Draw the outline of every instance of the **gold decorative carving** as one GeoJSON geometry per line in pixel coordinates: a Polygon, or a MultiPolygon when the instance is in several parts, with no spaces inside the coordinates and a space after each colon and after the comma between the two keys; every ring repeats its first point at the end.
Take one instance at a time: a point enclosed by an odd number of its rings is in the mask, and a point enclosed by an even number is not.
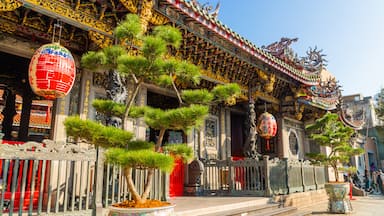
{"type": "Polygon", "coordinates": [[[300,106],[298,102],[295,102],[295,118],[300,121],[302,119],[304,110],[305,108],[304,104],[300,104],[300,106]]]}
{"type": "Polygon", "coordinates": [[[89,103],[90,87],[90,80],[86,80],[85,87],[85,92],[83,106],[83,113],[86,119],[87,118],[88,118],[89,103]]]}
{"type": "Polygon", "coordinates": [[[136,15],[137,11],[137,0],[120,0],[120,1],[124,6],[126,8],[132,13],[135,13],[136,15]]]}
{"type": "Polygon", "coordinates": [[[150,24],[151,23],[155,25],[163,25],[171,21],[166,17],[159,13],[158,12],[152,11],[152,16],[150,20],[150,24]]]}
{"type": "Polygon", "coordinates": [[[91,8],[91,9],[94,13],[98,13],[98,11],[95,5],[93,4],[95,3],[81,3],[81,0],[77,0],[75,8],[76,12],[79,8],[87,8],[87,7],[91,8]]]}
{"type": "Polygon", "coordinates": [[[12,33],[11,34],[15,32],[17,30],[16,25],[12,24],[13,23],[4,22],[0,22],[0,31],[8,33],[12,33]]]}
{"type": "Polygon", "coordinates": [[[145,32],[146,32],[148,28],[148,24],[150,21],[152,17],[152,13],[153,1],[151,0],[142,0],[142,6],[140,14],[142,27],[144,33],[145,32]]]}
{"type": "Polygon", "coordinates": [[[113,32],[112,27],[109,23],[96,19],[95,17],[80,10],[76,10],[72,9],[69,5],[57,0],[53,1],[41,0],[23,0],[24,4],[31,9],[43,14],[57,14],[59,18],[65,21],[65,22],[69,22],[76,26],[81,28],[86,29],[97,31],[102,34],[111,35],[112,37],[113,32]]]}
{"type": "Polygon", "coordinates": [[[22,6],[23,4],[23,3],[17,0],[1,0],[0,3],[0,11],[12,11],[22,6]]]}
{"type": "Polygon", "coordinates": [[[269,77],[269,81],[264,85],[264,89],[267,93],[271,93],[272,92],[274,88],[274,84],[276,80],[276,76],[275,74],[271,74],[269,77]]]}
{"type": "Polygon", "coordinates": [[[294,94],[294,98],[304,97],[308,95],[308,90],[306,88],[302,87],[291,86],[291,88],[290,86],[291,90],[294,94]]]}
{"type": "Polygon", "coordinates": [[[256,69],[257,74],[260,79],[264,81],[268,81],[268,75],[264,72],[263,71],[258,69],[257,71],[256,69]]]}
{"type": "MultiPolygon", "coordinates": [[[[28,17],[28,15],[30,10],[27,10],[24,15],[22,22],[22,24],[26,26],[31,27],[40,31],[45,32],[46,30],[46,24],[44,20],[43,21],[42,16],[43,15],[39,14],[36,16],[32,17],[28,17]]],[[[49,32],[50,28],[48,31],[49,32]]]]}
{"type": "Polygon", "coordinates": [[[229,98],[225,101],[226,106],[227,105],[232,106],[236,104],[236,97],[231,97],[229,98]]]}
{"type": "Polygon", "coordinates": [[[97,32],[93,31],[89,31],[88,34],[90,39],[101,48],[104,48],[110,45],[112,45],[112,38],[106,36],[97,32]]]}
{"type": "Polygon", "coordinates": [[[202,71],[201,69],[202,74],[207,76],[207,77],[220,82],[227,83],[231,83],[231,81],[230,80],[225,78],[226,77],[221,76],[218,74],[216,74],[211,71],[211,67],[209,65],[207,70],[202,69],[202,71]]]}
{"type": "Polygon", "coordinates": [[[273,103],[278,104],[281,102],[278,99],[265,93],[266,92],[256,91],[252,94],[253,98],[257,99],[255,98],[260,98],[260,99],[273,103]]]}
{"type": "Polygon", "coordinates": [[[269,77],[267,73],[259,69],[255,71],[257,72],[259,78],[264,82],[263,90],[267,92],[267,93],[271,93],[272,92],[274,88],[274,84],[276,80],[275,74],[270,74],[269,77]]]}
{"type": "Polygon", "coordinates": [[[7,20],[18,23],[20,19],[20,14],[15,11],[5,11],[0,13],[0,17],[1,17],[7,20]]]}

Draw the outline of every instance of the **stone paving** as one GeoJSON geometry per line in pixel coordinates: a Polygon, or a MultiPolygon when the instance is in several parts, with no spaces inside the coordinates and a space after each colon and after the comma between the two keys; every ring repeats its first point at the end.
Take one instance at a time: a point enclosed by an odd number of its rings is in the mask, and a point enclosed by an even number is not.
{"type": "MultiPolygon", "coordinates": [[[[175,211],[176,215],[187,215],[185,216],[199,215],[198,212],[204,211],[207,213],[216,209],[230,209],[234,207],[231,205],[236,205],[241,203],[243,205],[248,205],[255,202],[261,205],[268,202],[268,198],[256,197],[177,197],[175,198],[171,198],[170,203],[176,204],[175,211]]],[[[340,214],[341,215],[371,216],[384,216],[384,196],[380,195],[369,195],[371,196],[359,197],[352,197],[355,199],[351,201],[352,204],[353,212],[348,214],[340,214]]],[[[309,207],[303,208],[299,208],[298,213],[305,213],[305,215],[309,215],[334,216],[339,214],[331,214],[327,212],[327,202],[321,202],[309,207]]]]}
{"type": "Polygon", "coordinates": [[[348,214],[331,214],[327,213],[327,202],[322,202],[307,208],[299,209],[300,212],[312,212],[311,216],[312,215],[330,216],[341,215],[345,215],[368,216],[384,216],[384,196],[380,195],[370,195],[365,197],[357,196],[353,197],[353,200],[351,200],[352,208],[353,208],[353,212],[348,214]]]}

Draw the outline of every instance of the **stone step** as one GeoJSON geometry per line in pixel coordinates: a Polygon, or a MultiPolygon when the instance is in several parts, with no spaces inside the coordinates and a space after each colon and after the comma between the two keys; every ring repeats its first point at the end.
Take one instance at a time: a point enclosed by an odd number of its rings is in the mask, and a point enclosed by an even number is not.
{"type": "Polygon", "coordinates": [[[288,207],[282,207],[274,209],[269,209],[271,210],[265,212],[261,212],[255,211],[257,212],[251,212],[245,215],[241,215],[244,216],[287,216],[292,214],[297,211],[297,208],[295,207],[290,206],[288,207]]]}
{"type": "Polygon", "coordinates": [[[178,198],[178,200],[173,202],[176,204],[175,213],[176,216],[227,216],[236,215],[240,216],[244,213],[255,211],[266,211],[272,208],[278,208],[278,204],[269,204],[269,198],[260,198],[260,197],[250,200],[240,200],[228,198],[217,198],[211,199],[195,197],[195,198],[188,199],[178,198]],[[181,210],[180,207],[184,207],[181,210]]]}
{"type": "Polygon", "coordinates": [[[244,207],[230,209],[226,210],[227,209],[222,209],[219,211],[209,214],[204,214],[204,216],[248,216],[256,212],[261,213],[262,215],[275,209],[278,209],[279,205],[277,204],[265,204],[263,205],[259,205],[244,207]]]}
{"type": "Polygon", "coordinates": [[[243,202],[216,206],[208,207],[204,208],[204,207],[200,208],[196,206],[196,208],[180,212],[176,212],[176,216],[279,216],[288,215],[293,213],[298,209],[295,207],[280,207],[280,204],[276,203],[265,203],[252,201],[243,202]]]}

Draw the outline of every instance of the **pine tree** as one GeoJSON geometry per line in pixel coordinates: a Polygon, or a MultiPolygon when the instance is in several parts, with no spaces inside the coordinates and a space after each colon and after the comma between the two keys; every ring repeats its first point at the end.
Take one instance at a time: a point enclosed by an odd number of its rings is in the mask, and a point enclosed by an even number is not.
{"type": "Polygon", "coordinates": [[[335,176],[337,183],[339,180],[339,171],[340,171],[338,166],[342,163],[348,163],[351,156],[362,154],[364,150],[360,148],[353,148],[350,141],[354,133],[355,133],[353,129],[344,125],[339,119],[337,114],[328,112],[324,116],[317,120],[312,124],[306,126],[306,131],[309,135],[309,138],[313,140],[318,144],[330,148],[330,154],[318,153],[308,153],[307,156],[316,162],[320,162],[326,165],[329,165],[334,170],[335,176]]]}
{"type": "Polygon", "coordinates": [[[134,93],[122,104],[107,100],[94,100],[93,105],[97,111],[107,116],[121,117],[124,123],[129,117],[134,118],[142,117],[149,128],[159,130],[159,136],[155,144],[145,141],[135,140],[132,132],[126,131],[127,128],[116,128],[99,124],[90,120],[82,120],[77,117],[70,117],[66,119],[65,124],[68,136],[84,139],[92,144],[106,148],[106,159],[108,163],[122,165],[127,184],[134,201],[139,204],[146,203],[149,194],[155,169],[166,171],[171,171],[173,167],[173,158],[168,154],[163,154],[162,151],[181,157],[186,160],[192,157],[192,149],[184,145],[169,145],[162,148],[162,142],[166,130],[182,130],[188,133],[190,129],[199,127],[203,122],[209,111],[209,106],[215,103],[231,103],[240,93],[240,87],[236,84],[219,85],[210,90],[204,89],[185,90],[181,91],[177,88],[177,84],[196,85],[200,83],[200,68],[188,62],[170,56],[170,50],[177,49],[181,42],[182,36],[178,29],[170,26],[156,26],[149,35],[143,35],[140,31],[140,19],[135,15],[127,15],[127,19],[116,28],[115,33],[121,44],[108,47],[96,52],[90,51],[82,57],[82,66],[95,71],[112,70],[127,78],[133,79],[134,87],[134,93]],[[179,108],[165,110],[144,106],[133,106],[136,96],[141,86],[147,82],[174,90],[179,102],[179,108]],[[132,170],[136,168],[144,168],[148,170],[143,194],[138,193],[132,179],[132,170]],[[136,47],[132,44],[132,40],[141,46],[136,47]]]}

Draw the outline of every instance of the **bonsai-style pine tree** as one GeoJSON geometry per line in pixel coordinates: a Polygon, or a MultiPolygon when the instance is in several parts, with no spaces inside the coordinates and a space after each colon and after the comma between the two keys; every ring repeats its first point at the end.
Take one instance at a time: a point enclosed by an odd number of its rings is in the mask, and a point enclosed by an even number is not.
{"type": "Polygon", "coordinates": [[[360,148],[355,148],[351,145],[350,141],[354,133],[353,129],[344,125],[339,119],[337,114],[328,112],[324,116],[317,120],[312,124],[306,126],[306,130],[309,134],[309,138],[315,141],[318,145],[329,147],[330,151],[328,154],[322,153],[308,153],[307,156],[317,162],[322,162],[323,164],[331,166],[334,171],[335,175],[336,181],[339,182],[339,165],[348,163],[351,156],[362,154],[364,150],[360,148]]]}
{"type": "Polygon", "coordinates": [[[239,86],[235,84],[219,85],[210,90],[204,89],[185,90],[181,91],[176,87],[180,85],[189,86],[199,84],[200,78],[199,68],[190,63],[170,57],[170,51],[178,48],[182,38],[181,34],[176,28],[169,26],[159,26],[154,28],[151,34],[143,36],[140,32],[140,19],[135,15],[128,15],[125,21],[116,28],[115,33],[122,45],[115,45],[96,52],[89,52],[82,57],[82,63],[84,67],[98,71],[107,70],[116,72],[125,78],[133,80],[135,92],[127,98],[123,104],[108,100],[94,100],[93,105],[98,112],[102,113],[108,117],[113,116],[120,117],[127,121],[128,117],[135,118],[142,117],[149,128],[159,130],[159,135],[155,144],[147,141],[136,140],[132,133],[123,128],[116,128],[109,126],[105,126],[90,120],[82,120],[77,117],[70,117],[66,119],[65,124],[67,135],[85,140],[92,144],[106,148],[106,161],[113,164],[122,165],[126,181],[134,202],[140,206],[146,202],[149,195],[155,168],[165,171],[171,171],[173,167],[173,158],[170,154],[178,156],[184,159],[190,158],[193,150],[185,145],[178,144],[162,147],[163,139],[166,130],[182,130],[187,133],[193,128],[200,127],[209,111],[209,104],[233,101],[240,92],[239,86]],[[135,98],[141,86],[145,81],[154,84],[174,90],[180,106],[178,108],[165,110],[144,106],[139,107],[134,105],[135,98]],[[146,168],[148,172],[143,193],[138,193],[132,179],[132,171],[136,168],[146,168]],[[141,46],[134,47],[131,43],[133,41],[141,46]]]}

